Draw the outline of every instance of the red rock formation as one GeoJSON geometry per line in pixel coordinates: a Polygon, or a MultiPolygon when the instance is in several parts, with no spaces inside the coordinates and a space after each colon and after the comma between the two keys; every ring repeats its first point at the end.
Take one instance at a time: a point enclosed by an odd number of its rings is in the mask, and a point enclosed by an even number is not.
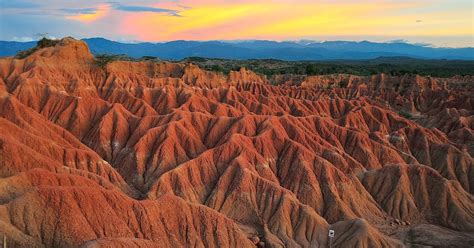
{"type": "Polygon", "coordinates": [[[24,59],[0,59],[0,194],[0,232],[5,233],[11,246],[30,247],[56,246],[113,247],[172,247],[183,246],[212,247],[326,247],[330,245],[344,247],[401,246],[405,244],[428,244],[422,239],[406,238],[409,232],[422,233],[417,226],[430,224],[444,227],[459,234],[467,245],[473,242],[470,235],[474,231],[473,106],[472,88],[460,87],[473,78],[438,79],[421,77],[376,75],[371,77],[339,75],[305,77],[279,76],[269,80],[245,69],[225,75],[203,70],[192,64],[115,61],[100,68],[84,43],[66,37],[56,46],[40,49],[24,59]],[[328,229],[337,231],[334,239],[328,239],[328,229]]]}

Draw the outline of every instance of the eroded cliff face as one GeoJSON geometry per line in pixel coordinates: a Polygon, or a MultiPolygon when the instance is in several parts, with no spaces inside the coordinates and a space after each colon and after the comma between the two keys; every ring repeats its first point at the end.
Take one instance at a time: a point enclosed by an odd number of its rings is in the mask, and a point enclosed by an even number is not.
{"type": "Polygon", "coordinates": [[[66,38],[56,46],[41,49],[24,59],[0,59],[0,231],[6,234],[9,246],[37,247],[324,247],[393,247],[434,242],[460,242],[468,246],[474,244],[474,172],[473,165],[474,143],[473,128],[474,98],[471,77],[446,79],[378,75],[370,77],[343,75],[303,77],[281,76],[269,80],[245,69],[225,75],[202,70],[193,64],[137,62],[111,62],[104,68],[98,67],[84,42],[66,38]],[[328,240],[328,229],[336,230],[335,239],[328,240]]]}

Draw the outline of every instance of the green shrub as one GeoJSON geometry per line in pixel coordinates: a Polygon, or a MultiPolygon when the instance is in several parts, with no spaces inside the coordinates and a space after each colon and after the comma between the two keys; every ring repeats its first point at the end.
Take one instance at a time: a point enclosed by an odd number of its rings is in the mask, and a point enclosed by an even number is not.
{"type": "Polygon", "coordinates": [[[399,115],[407,119],[413,120],[414,118],[414,116],[410,113],[403,110],[402,110],[398,112],[399,115]]]}
{"type": "Polygon", "coordinates": [[[60,42],[60,40],[57,40],[49,39],[45,37],[42,38],[42,39],[38,41],[36,46],[27,50],[21,51],[17,53],[16,58],[23,59],[27,57],[32,54],[39,49],[43,48],[50,47],[54,46],[60,42]]]}
{"type": "Polygon", "coordinates": [[[61,40],[56,40],[50,39],[43,37],[42,39],[37,42],[37,46],[35,47],[40,48],[51,47],[57,45],[60,41],[61,40]]]}
{"type": "Polygon", "coordinates": [[[186,60],[190,62],[206,62],[207,60],[206,58],[200,57],[188,57],[186,60]]]}
{"type": "Polygon", "coordinates": [[[159,61],[159,58],[155,56],[142,56],[140,59],[140,60],[145,61],[159,61]]]}
{"type": "Polygon", "coordinates": [[[117,55],[107,54],[99,54],[95,56],[95,62],[99,67],[104,68],[109,63],[115,61],[135,61],[135,60],[125,55],[121,54],[117,55]]]}

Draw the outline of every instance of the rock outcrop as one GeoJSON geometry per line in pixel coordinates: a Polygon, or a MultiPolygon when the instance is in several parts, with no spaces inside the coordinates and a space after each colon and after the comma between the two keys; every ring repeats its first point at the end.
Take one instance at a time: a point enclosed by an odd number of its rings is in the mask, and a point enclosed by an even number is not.
{"type": "Polygon", "coordinates": [[[269,79],[244,69],[226,75],[202,70],[193,64],[114,61],[102,67],[97,64],[84,42],[67,37],[54,46],[39,49],[24,59],[0,58],[0,233],[6,235],[9,246],[26,247],[325,247],[397,247],[412,244],[424,244],[423,236],[459,237],[467,246],[472,245],[474,229],[474,131],[474,89],[464,85],[474,83],[473,77],[443,79],[415,76],[393,77],[385,75],[366,77],[339,75],[305,77],[286,75],[269,79]],[[335,237],[330,239],[327,232],[335,229],[335,237]],[[427,231],[421,230],[423,226],[434,227],[427,231]]]}

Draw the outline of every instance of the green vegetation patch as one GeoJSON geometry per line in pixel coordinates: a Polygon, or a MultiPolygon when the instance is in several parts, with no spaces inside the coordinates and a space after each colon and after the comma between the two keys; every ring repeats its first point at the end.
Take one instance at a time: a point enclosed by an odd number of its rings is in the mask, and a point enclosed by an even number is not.
{"type": "Polygon", "coordinates": [[[115,61],[132,61],[134,62],[145,61],[160,62],[159,58],[152,56],[144,56],[140,58],[133,58],[128,56],[124,54],[117,54],[119,55],[111,54],[99,54],[95,56],[95,64],[104,69],[107,64],[112,62],[115,61]]]}
{"type": "Polygon", "coordinates": [[[443,77],[452,77],[458,75],[462,76],[469,75],[474,75],[474,61],[454,60],[428,60],[403,57],[384,57],[368,60],[344,60],[322,61],[286,61],[270,59],[254,60],[233,60],[192,57],[182,60],[186,62],[192,62],[207,70],[222,72],[227,74],[230,70],[237,70],[242,67],[247,68],[257,73],[269,76],[284,74],[309,75],[348,74],[363,76],[367,76],[382,73],[394,76],[400,76],[408,74],[417,74],[422,76],[443,77]]]}
{"type": "Polygon", "coordinates": [[[59,40],[49,39],[45,37],[42,38],[42,39],[38,41],[36,46],[27,50],[22,51],[18,52],[15,58],[22,59],[23,59],[34,53],[36,51],[42,48],[51,47],[56,45],[61,41],[59,40]]]}
{"type": "Polygon", "coordinates": [[[402,110],[398,112],[398,116],[399,115],[407,119],[413,120],[415,119],[413,115],[410,113],[402,110]]]}

